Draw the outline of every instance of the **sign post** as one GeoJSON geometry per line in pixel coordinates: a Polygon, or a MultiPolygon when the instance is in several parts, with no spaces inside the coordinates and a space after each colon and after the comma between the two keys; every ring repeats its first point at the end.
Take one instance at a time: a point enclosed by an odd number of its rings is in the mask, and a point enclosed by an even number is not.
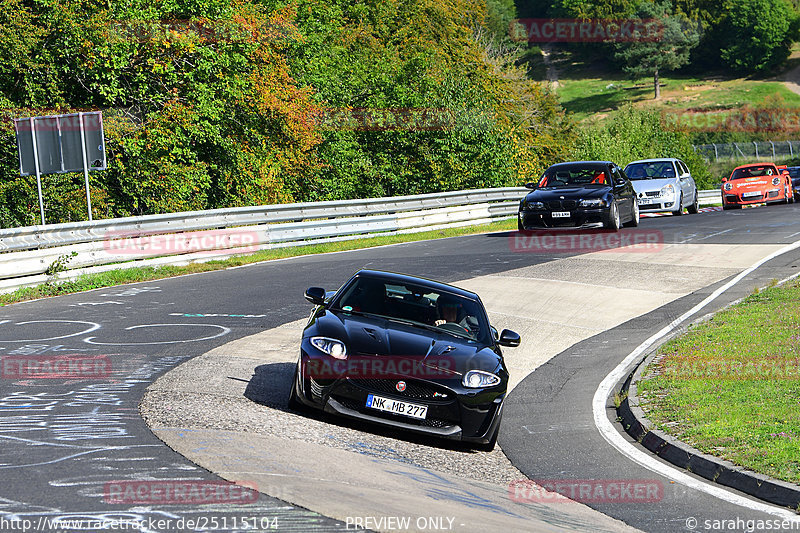
{"type": "Polygon", "coordinates": [[[39,204],[40,208],[41,222],[42,226],[46,224],[45,219],[41,179],[38,157],[37,142],[35,134],[34,119],[32,116],[30,119],[32,147],[33,151],[33,156],[37,181],[37,187],[39,204]]]}
{"type": "Polygon", "coordinates": [[[81,142],[82,159],[85,182],[87,202],[88,220],[92,221],[91,203],[89,183],[88,172],[88,167],[85,140],[85,130],[83,118],[84,113],[79,113],[80,132],[81,142]]]}
{"type": "Polygon", "coordinates": [[[20,165],[20,176],[36,174],[42,224],[45,224],[45,219],[41,179],[41,174],[75,172],[83,171],[86,191],[88,220],[92,222],[91,197],[89,182],[89,172],[95,170],[106,170],[106,162],[102,115],[100,111],[86,112],[15,119],[15,125],[20,165]],[[26,135],[30,127],[30,138],[26,135]]]}

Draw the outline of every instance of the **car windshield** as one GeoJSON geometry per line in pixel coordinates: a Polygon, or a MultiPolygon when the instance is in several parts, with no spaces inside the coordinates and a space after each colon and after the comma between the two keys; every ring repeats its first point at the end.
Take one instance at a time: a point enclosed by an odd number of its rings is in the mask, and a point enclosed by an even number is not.
{"type": "Polygon", "coordinates": [[[565,187],[595,185],[606,186],[611,182],[607,172],[603,169],[596,166],[590,167],[570,166],[572,167],[550,167],[544,174],[539,182],[539,187],[565,187]]]}
{"type": "Polygon", "coordinates": [[[738,179],[755,177],[770,176],[777,175],[778,173],[777,169],[771,165],[762,165],[758,166],[751,166],[735,169],[732,174],[730,179],[738,179]]]}
{"type": "Polygon", "coordinates": [[[665,178],[673,178],[676,176],[673,164],[669,161],[656,161],[652,162],[633,163],[626,166],[625,171],[630,180],[643,180],[665,178]]]}
{"type": "Polygon", "coordinates": [[[792,179],[795,180],[800,179],[800,167],[790,167],[787,169],[792,179]]]}
{"type": "Polygon", "coordinates": [[[331,309],[336,310],[385,318],[423,329],[432,330],[488,344],[491,336],[485,313],[479,302],[453,293],[437,291],[427,287],[363,276],[359,276],[343,290],[340,296],[331,302],[331,309]]]}

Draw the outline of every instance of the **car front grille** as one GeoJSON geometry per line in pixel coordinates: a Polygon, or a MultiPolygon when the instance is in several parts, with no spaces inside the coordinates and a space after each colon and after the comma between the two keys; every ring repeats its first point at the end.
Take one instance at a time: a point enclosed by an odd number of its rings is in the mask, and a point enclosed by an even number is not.
{"type": "Polygon", "coordinates": [[[557,201],[553,201],[545,202],[546,208],[553,211],[565,211],[574,210],[577,206],[577,201],[573,200],[561,200],[557,201]]]}
{"type": "Polygon", "coordinates": [[[361,388],[371,392],[378,392],[387,393],[413,399],[425,400],[446,401],[452,399],[452,394],[445,390],[418,381],[406,380],[406,389],[401,392],[397,390],[396,386],[400,379],[349,379],[351,383],[361,388]]]}
{"type": "Polygon", "coordinates": [[[660,195],[660,191],[648,191],[644,193],[647,197],[659,197],[660,195]]]}

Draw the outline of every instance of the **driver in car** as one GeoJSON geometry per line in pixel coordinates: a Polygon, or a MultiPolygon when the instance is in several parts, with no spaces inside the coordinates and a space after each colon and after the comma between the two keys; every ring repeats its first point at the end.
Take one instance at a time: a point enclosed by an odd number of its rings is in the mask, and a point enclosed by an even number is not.
{"type": "Polygon", "coordinates": [[[455,324],[463,328],[466,332],[471,333],[473,328],[477,326],[477,321],[474,317],[467,315],[461,303],[454,299],[445,295],[440,295],[437,301],[437,306],[439,318],[434,323],[435,326],[440,326],[447,323],[455,324]]]}

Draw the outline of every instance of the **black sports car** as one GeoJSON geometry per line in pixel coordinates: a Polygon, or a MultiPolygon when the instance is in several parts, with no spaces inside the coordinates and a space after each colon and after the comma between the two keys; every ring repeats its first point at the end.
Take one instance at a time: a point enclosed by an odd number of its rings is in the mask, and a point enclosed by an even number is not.
{"type": "Polygon", "coordinates": [[[800,201],[800,167],[788,167],[787,170],[790,175],[794,192],[795,201],[800,201]]]}
{"type": "Polygon", "coordinates": [[[553,165],[546,170],[538,183],[526,183],[526,188],[534,189],[521,200],[518,213],[518,227],[520,231],[537,228],[576,227],[593,227],[602,226],[615,231],[622,225],[637,226],[639,222],[639,210],[634,188],[622,169],[611,161],[589,161],[585,162],[567,162],[553,165]]]}
{"type": "Polygon", "coordinates": [[[519,334],[504,329],[500,335],[490,324],[480,298],[474,293],[427,279],[380,271],[360,270],[333,295],[318,287],[309,288],[304,296],[316,306],[303,333],[299,358],[289,398],[289,408],[315,407],[327,412],[435,436],[475,443],[478,448],[492,450],[497,439],[509,377],[499,346],[519,346],[519,334]]]}

